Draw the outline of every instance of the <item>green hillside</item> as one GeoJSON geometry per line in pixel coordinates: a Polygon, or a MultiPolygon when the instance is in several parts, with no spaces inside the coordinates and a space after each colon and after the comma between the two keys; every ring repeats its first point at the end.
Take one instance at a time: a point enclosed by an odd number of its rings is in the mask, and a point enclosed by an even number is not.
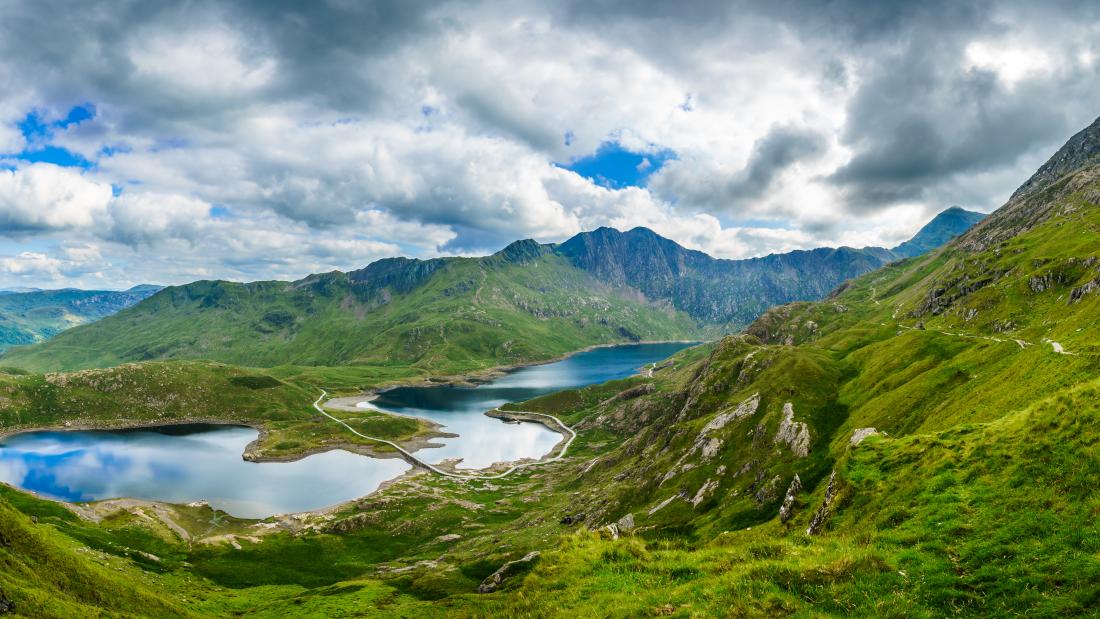
{"type": "Polygon", "coordinates": [[[30,344],[48,339],[67,329],[101,319],[133,305],[150,296],[161,288],[157,286],[143,285],[124,291],[103,291],[70,289],[54,290],[0,291],[0,353],[9,347],[30,344]]]}
{"type": "Polygon", "coordinates": [[[297,365],[337,365],[414,366],[450,374],[551,357],[593,344],[644,339],[697,338],[704,330],[684,313],[619,294],[552,254],[529,261],[503,253],[484,259],[449,258],[424,262],[399,259],[379,262],[362,272],[318,274],[297,282],[261,282],[242,284],[211,280],[166,289],[143,303],[85,328],[66,332],[45,345],[10,351],[3,362],[37,371],[109,366],[124,362],[166,358],[201,359],[256,366],[297,365]]]}

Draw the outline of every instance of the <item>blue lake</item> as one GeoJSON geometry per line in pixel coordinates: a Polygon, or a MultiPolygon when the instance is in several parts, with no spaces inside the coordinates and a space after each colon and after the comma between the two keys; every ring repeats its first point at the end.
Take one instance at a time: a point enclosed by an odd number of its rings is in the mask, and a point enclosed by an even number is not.
{"type": "MultiPolygon", "coordinates": [[[[0,481],[61,500],[84,501],[126,497],[180,503],[203,501],[238,517],[260,518],[278,514],[319,509],[369,494],[385,481],[401,475],[410,465],[399,459],[375,459],[343,451],[330,451],[287,463],[251,463],[241,459],[245,446],[258,436],[252,428],[193,424],[161,428],[114,431],[52,431],[23,433],[0,441],[0,481]]],[[[523,368],[477,387],[435,386],[400,388],[384,392],[373,402],[362,404],[398,413],[421,416],[437,421],[459,437],[438,440],[442,447],[421,449],[416,455],[433,463],[448,458],[461,458],[463,468],[482,468],[495,462],[541,457],[561,440],[561,436],[535,423],[505,424],[482,413],[507,402],[520,401],[557,391],[626,377],[688,345],[671,343],[630,345],[596,349],[553,363],[523,368]]]]}

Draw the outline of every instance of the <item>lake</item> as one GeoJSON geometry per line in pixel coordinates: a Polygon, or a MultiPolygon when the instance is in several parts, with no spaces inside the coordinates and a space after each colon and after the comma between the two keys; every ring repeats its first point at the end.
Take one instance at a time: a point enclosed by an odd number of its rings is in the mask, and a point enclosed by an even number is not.
{"type": "MultiPolygon", "coordinates": [[[[246,427],[198,424],[114,431],[43,431],[17,434],[0,442],[0,480],[59,500],[86,501],[125,497],[180,503],[204,501],[237,517],[255,518],[318,509],[363,496],[410,468],[400,459],[375,459],[337,450],[286,463],[253,463],[241,459],[245,446],[257,437],[257,431],[246,427]]],[[[384,392],[366,406],[434,419],[459,437],[437,440],[443,447],[419,450],[416,456],[431,462],[460,457],[462,468],[482,468],[495,462],[541,457],[562,439],[560,435],[536,423],[506,424],[482,413],[507,402],[526,400],[544,394],[625,377],[686,347],[683,343],[629,345],[595,349],[552,363],[522,368],[477,387],[434,386],[397,388],[384,392]]]]}

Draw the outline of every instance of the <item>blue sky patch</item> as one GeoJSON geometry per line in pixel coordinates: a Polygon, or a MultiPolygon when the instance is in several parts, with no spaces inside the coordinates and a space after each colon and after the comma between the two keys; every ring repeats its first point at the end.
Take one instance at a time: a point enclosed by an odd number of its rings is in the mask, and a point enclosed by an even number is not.
{"type": "Polygon", "coordinates": [[[49,143],[53,139],[55,130],[63,129],[95,117],[96,109],[90,102],[71,108],[63,118],[50,121],[44,120],[38,110],[32,110],[17,125],[28,145],[20,153],[11,153],[6,156],[30,163],[43,162],[66,167],[79,167],[85,169],[92,167],[93,163],[80,155],[49,143]]]}
{"type": "Polygon", "coordinates": [[[617,189],[630,186],[643,186],[647,178],[659,169],[668,161],[676,158],[676,153],[668,149],[663,149],[646,153],[637,153],[626,149],[617,142],[604,142],[593,155],[575,159],[567,164],[557,164],[561,168],[573,171],[597,184],[608,188],[617,189]]]}

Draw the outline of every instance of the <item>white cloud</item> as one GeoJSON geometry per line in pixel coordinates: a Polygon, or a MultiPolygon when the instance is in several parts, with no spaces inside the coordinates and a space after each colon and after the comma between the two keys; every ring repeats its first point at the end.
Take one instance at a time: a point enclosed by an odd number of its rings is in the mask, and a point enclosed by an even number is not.
{"type": "Polygon", "coordinates": [[[143,33],[130,43],[127,56],[136,69],[137,77],[161,84],[166,89],[178,89],[189,95],[204,96],[222,96],[246,94],[268,84],[276,74],[276,61],[259,54],[257,50],[250,49],[247,40],[223,23],[203,28],[180,28],[178,24],[157,32],[143,33]]]}
{"type": "Polygon", "coordinates": [[[0,170],[0,231],[11,233],[21,233],[91,227],[105,215],[113,193],[110,185],[90,180],[78,171],[44,163],[38,163],[14,170],[0,170]]]}
{"type": "Polygon", "coordinates": [[[518,2],[400,3],[381,13],[354,3],[315,3],[286,14],[265,3],[194,3],[73,12],[72,20],[57,21],[34,2],[14,2],[0,31],[0,152],[23,148],[17,122],[34,108],[59,118],[75,103],[92,102],[96,118],[56,131],[50,141],[95,163],[87,173],[14,161],[15,170],[0,169],[0,229],[35,246],[5,249],[5,272],[81,281],[178,282],[201,277],[254,278],[299,277],[313,271],[355,268],[384,255],[492,251],[519,237],[553,241],[602,225],[647,226],[684,244],[723,257],[743,257],[822,245],[896,244],[946,205],[993,208],[1070,133],[1093,119],[1100,89],[1099,26],[1089,15],[1006,2],[994,8],[960,3],[925,9],[890,5],[875,11],[818,11],[808,6],[701,4],[689,13],[647,3],[518,2]],[[607,189],[553,165],[591,153],[609,139],[642,154],[670,148],[677,156],[653,173],[648,188],[607,189]],[[97,248],[100,257],[77,255],[76,246],[97,248]],[[53,40],[49,51],[29,42],[53,40]]]}

